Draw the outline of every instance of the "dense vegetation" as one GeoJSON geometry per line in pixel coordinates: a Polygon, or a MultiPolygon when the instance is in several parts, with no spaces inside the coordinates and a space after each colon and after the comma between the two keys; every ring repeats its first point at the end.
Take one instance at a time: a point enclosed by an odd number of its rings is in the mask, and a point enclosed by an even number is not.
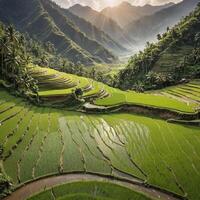
{"type": "Polygon", "coordinates": [[[113,39],[112,35],[109,35],[104,32],[100,29],[97,28],[96,25],[94,25],[88,21],[76,15],[75,15],[67,9],[65,9],[59,8],[62,13],[70,20],[84,33],[90,38],[98,42],[104,46],[105,48],[109,49],[116,54],[125,53],[127,50],[121,45],[113,39]]]}
{"type": "MultiPolygon", "coordinates": [[[[151,107],[164,108],[170,110],[174,110],[185,113],[195,113],[199,106],[198,101],[189,103],[189,104],[183,101],[178,100],[174,98],[170,98],[167,96],[156,95],[153,93],[142,94],[134,92],[129,91],[125,92],[118,89],[113,88],[99,82],[94,81],[94,80],[69,74],[62,73],[52,69],[46,68],[41,68],[30,64],[29,70],[30,74],[38,81],[39,91],[39,97],[45,101],[43,102],[51,102],[52,105],[57,104],[60,106],[67,105],[67,97],[74,93],[74,89],[78,88],[82,89],[83,93],[82,97],[86,102],[90,102],[95,104],[99,106],[108,106],[108,108],[113,106],[120,105],[130,104],[131,105],[142,105],[151,107]]],[[[197,82],[195,87],[198,87],[199,82],[197,82]]]]}
{"type": "Polygon", "coordinates": [[[110,52],[96,41],[88,38],[87,36],[80,31],[78,27],[63,14],[62,10],[57,6],[50,1],[36,0],[32,0],[28,2],[24,0],[18,0],[17,2],[14,0],[4,0],[0,2],[0,20],[7,24],[13,24],[19,30],[23,32],[28,32],[31,37],[34,37],[38,40],[44,43],[51,42],[54,46],[58,53],[59,53],[70,61],[76,63],[76,64],[80,63],[88,65],[92,65],[96,62],[111,62],[116,58],[110,52]],[[14,14],[17,13],[17,15],[14,14]]]}
{"type": "Polygon", "coordinates": [[[21,35],[16,32],[15,31],[12,26],[6,27],[1,24],[0,31],[0,43],[1,47],[0,58],[1,62],[0,79],[1,85],[2,85],[7,88],[11,89],[17,93],[26,97],[30,97],[30,95],[37,94],[38,90],[38,88],[36,82],[30,75],[27,70],[27,66],[30,61],[30,56],[27,54],[25,46],[25,38],[21,35]]]}
{"type": "MultiPolygon", "coordinates": [[[[126,34],[133,38],[141,44],[145,44],[148,41],[155,41],[157,33],[163,33],[166,31],[166,27],[172,27],[179,22],[182,17],[187,15],[192,11],[194,10],[196,6],[199,1],[197,0],[184,0],[177,3],[164,9],[162,9],[154,14],[142,17],[141,18],[137,20],[133,20],[124,27],[126,34]]],[[[149,12],[145,11],[143,12],[147,13],[149,12]]]]}
{"type": "Polygon", "coordinates": [[[51,188],[44,188],[43,192],[30,198],[30,200],[43,199],[74,200],[78,199],[91,200],[146,200],[155,197],[160,199],[160,194],[170,198],[174,196],[181,199],[199,200],[200,168],[200,126],[200,31],[200,3],[195,10],[172,29],[168,28],[166,33],[157,35],[159,41],[155,44],[147,43],[147,48],[130,59],[128,66],[120,72],[118,76],[106,75],[94,68],[85,69],[81,63],[90,65],[99,62],[113,62],[114,56],[102,46],[104,42],[111,39],[105,34],[100,33],[107,38],[102,41],[102,45],[83,34],[76,26],[82,20],[75,17],[48,0],[0,0],[0,19],[7,23],[11,21],[23,34],[17,31],[11,26],[0,25],[0,199],[11,193],[15,189],[22,185],[45,177],[54,178],[58,175],[72,175],[93,176],[93,181],[69,183],[51,188]],[[134,89],[140,91],[148,89],[156,89],[176,84],[181,82],[185,82],[177,86],[168,87],[163,89],[141,93],[134,92],[126,89],[134,89]],[[101,82],[128,90],[124,91],[109,86],[101,82]],[[117,185],[121,180],[127,188],[117,185]],[[142,194],[135,192],[132,185],[142,194]],[[72,21],[68,20],[69,14],[72,21]],[[16,15],[13,11],[17,9],[16,15]]]}
{"type": "Polygon", "coordinates": [[[200,166],[199,158],[198,154],[199,150],[199,127],[184,126],[175,124],[171,124],[163,120],[130,114],[91,115],[77,112],[72,112],[62,109],[55,109],[48,107],[36,107],[23,101],[23,99],[15,98],[2,89],[0,90],[0,120],[2,125],[0,127],[0,140],[4,150],[2,156],[2,169],[10,178],[15,187],[22,183],[45,176],[70,172],[91,172],[118,177],[123,177],[132,180],[137,176],[145,185],[150,184],[170,191],[194,200],[199,199],[199,175],[198,170],[200,166]]]}
{"type": "Polygon", "coordinates": [[[156,88],[160,88],[169,85],[177,83],[183,79],[198,78],[200,74],[200,70],[199,66],[200,62],[199,56],[200,46],[199,48],[200,24],[200,3],[195,10],[188,16],[181,20],[181,22],[171,29],[167,28],[167,32],[162,35],[158,34],[158,42],[154,44],[152,43],[147,43],[147,46],[144,51],[139,53],[131,58],[129,62],[127,67],[119,73],[118,80],[116,84],[119,87],[125,89],[135,89],[139,90],[156,88]]]}

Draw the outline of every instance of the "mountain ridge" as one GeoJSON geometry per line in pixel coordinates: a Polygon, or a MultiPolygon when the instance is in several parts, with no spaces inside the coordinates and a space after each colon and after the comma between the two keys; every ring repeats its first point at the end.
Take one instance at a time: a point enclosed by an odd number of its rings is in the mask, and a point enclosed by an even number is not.
{"type": "Polygon", "coordinates": [[[75,15],[67,9],[63,8],[59,8],[60,11],[79,28],[81,32],[85,33],[87,37],[97,41],[99,43],[107,49],[108,49],[115,54],[119,54],[121,52],[127,51],[127,49],[118,43],[110,36],[101,30],[99,29],[91,23],[82,18],[78,17],[80,16],[75,15]]]}
{"type": "Polygon", "coordinates": [[[145,16],[137,21],[133,21],[124,27],[125,31],[129,36],[129,37],[133,37],[136,41],[140,41],[141,39],[145,41],[154,41],[156,38],[156,34],[165,32],[166,28],[174,26],[175,24],[179,22],[180,18],[184,16],[189,14],[196,6],[199,1],[197,0],[193,0],[187,1],[189,0],[183,0],[183,1],[167,8],[161,10],[157,12],[150,16],[145,16]]]}
{"type": "Polygon", "coordinates": [[[115,57],[107,50],[102,46],[95,41],[88,38],[69,20],[63,15],[54,8],[52,8],[51,13],[47,11],[44,7],[44,5],[52,5],[51,1],[33,0],[28,2],[24,0],[2,0],[0,3],[0,20],[7,24],[11,23],[19,30],[23,32],[27,32],[33,37],[37,38],[37,40],[44,42],[48,41],[55,45],[55,47],[59,53],[63,55],[66,58],[75,63],[82,63],[86,65],[91,65],[97,62],[102,62],[102,60],[105,62],[110,62],[110,58],[115,59],[115,57]],[[77,41],[73,37],[73,35],[68,35],[62,31],[63,27],[68,28],[78,35],[78,37],[82,37],[86,41],[90,42],[90,44],[94,45],[99,52],[87,51],[90,49],[84,49],[84,44],[77,44],[77,41]],[[56,12],[60,19],[64,22],[64,26],[59,25],[54,21],[53,16],[56,12]],[[103,54],[99,57],[101,50],[103,54]],[[106,59],[105,56],[109,56],[106,59]]]}
{"type": "Polygon", "coordinates": [[[146,89],[157,89],[160,87],[165,87],[169,85],[173,85],[179,83],[182,79],[187,80],[193,78],[200,78],[200,57],[199,59],[200,51],[200,2],[195,9],[187,16],[181,19],[173,28],[169,29],[164,33],[162,35],[158,35],[158,41],[155,43],[148,43],[146,48],[142,51],[132,57],[129,61],[128,65],[124,70],[120,71],[119,76],[117,80],[119,81],[118,86],[124,89],[135,89],[139,87],[146,87],[146,89]]]}
{"type": "Polygon", "coordinates": [[[131,22],[145,16],[151,15],[158,11],[171,6],[175,4],[173,3],[169,3],[162,5],[158,6],[154,6],[149,4],[145,4],[144,6],[135,6],[125,1],[120,4],[114,7],[110,7],[104,8],[101,12],[101,13],[117,22],[122,28],[124,27],[131,22]]]}
{"type": "Polygon", "coordinates": [[[101,13],[94,10],[88,6],[83,6],[79,4],[75,4],[75,5],[69,8],[68,10],[74,14],[82,18],[83,18],[91,23],[99,29],[103,31],[113,38],[113,39],[121,45],[127,47],[133,46],[131,45],[135,43],[135,40],[128,37],[130,36],[126,35],[125,34],[123,30],[115,21],[101,13]]]}

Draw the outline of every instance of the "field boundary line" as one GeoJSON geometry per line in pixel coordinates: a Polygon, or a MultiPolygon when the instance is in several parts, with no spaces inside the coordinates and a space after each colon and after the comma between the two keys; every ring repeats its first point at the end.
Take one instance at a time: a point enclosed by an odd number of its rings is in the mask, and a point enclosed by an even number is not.
{"type": "Polygon", "coordinates": [[[42,177],[33,181],[28,182],[20,186],[9,196],[3,199],[6,200],[24,200],[33,195],[36,193],[41,192],[47,189],[51,189],[53,187],[64,184],[69,183],[81,181],[92,181],[107,182],[119,185],[130,189],[137,192],[141,192],[152,198],[158,198],[164,200],[185,200],[186,198],[177,194],[171,192],[157,187],[142,183],[142,182],[136,180],[129,180],[125,178],[116,177],[110,176],[112,175],[107,175],[95,173],[83,172],[75,172],[71,173],[66,173],[62,175],[51,175],[46,177],[42,177]]]}

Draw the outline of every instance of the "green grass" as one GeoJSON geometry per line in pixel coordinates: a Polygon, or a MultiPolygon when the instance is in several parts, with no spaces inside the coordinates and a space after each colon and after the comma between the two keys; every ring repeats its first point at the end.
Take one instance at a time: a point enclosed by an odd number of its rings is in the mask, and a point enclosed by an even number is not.
{"type": "MultiPolygon", "coordinates": [[[[78,182],[70,183],[58,186],[53,188],[53,191],[55,195],[55,199],[60,200],[129,200],[149,200],[152,198],[149,198],[140,193],[138,193],[134,191],[124,187],[114,184],[101,182],[91,181],[86,182],[82,181],[84,182],[78,182]]],[[[52,189],[49,190],[38,194],[28,199],[31,200],[38,200],[47,199],[47,198],[51,199],[52,189]]]]}
{"type": "MultiPolygon", "coordinates": [[[[179,112],[194,113],[197,107],[198,107],[198,103],[193,102],[189,104],[180,100],[175,99],[169,97],[165,95],[159,95],[161,94],[156,95],[150,92],[146,93],[139,93],[128,91],[123,91],[109,87],[101,83],[83,77],[75,76],[76,75],[62,73],[52,69],[35,67],[36,73],[40,72],[40,78],[42,77],[42,73],[44,73],[44,82],[45,82],[45,78],[48,74],[52,76],[53,74],[57,76],[58,75],[63,78],[70,80],[77,83],[77,85],[70,88],[65,88],[65,86],[58,89],[51,88],[50,85],[46,90],[42,90],[38,93],[41,97],[56,96],[65,96],[71,94],[76,87],[80,88],[84,88],[89,86],[93,86],[88,91],[84,93],[83,97],[87,97],[99,94],[103,88],[109,95],[107,97],[95,100],[94,103],[99,106],[110,106],[121,105],[126,104],[141,105],[152,107],[157,107],[172,110],[178,111],[179,112]]],[[[53,86],[57,84],[54,79],[46,79],[49,83],[50,81],[53,86]]],[[[34,76],[37,78],[38,75],[34,76]]],[[[60,81],[62,82],[62,78],[60,81]]],[[[58,78],[55,79],[58,80],[58,78]]]]}
{"type": "Polygon", "coordinates": [[[143,93],[127,92],[123,92],[117,89],[112,89],[114,88],[106,87],[107,90],[109,93],[111,95],[105,98],[96,100],[95,103],[96,105],[109,106],[125,104],[142,105],[156,107],[168,109],[172,110],[176,110],[182,112],[187,112],[191,113],[195,112],[195,108],[198,106],[195,103],[188,105],[186,103],[170,98],[166,96],[156,95],[149,93],[143,93]]]}
{"type": "MultiPolygon", "coordinates": [[[[25,182],[49,175],[76,172],[91,172],[127,178],[132,180],[132,177],[136,177],[150,184],[178,194],[195,200],[199,200],[200,168],[200,128],[167,123],[166,121],[140,116],[128,114],[91,115],[63,110],[31,106],[19,99],[10,95],[2,89],[0,89],[0,101],[8,105],[16,105],[0,114],[0,119],[4,120],[0,126],[0,143],[4,148],[2,164],[6,173],[11,179],[15,187],[25,182]]],[[[107,98],[95,101],[103,105],[111,105],[124,103],[124,102],[162,107],[166,106],[167,108],[190,112],[200,105],[192,96],[198,95],[199,82],[195,81],[184,85],[168,88],[164,90],[153,92],[146,94],[141,94],[130,92],[125,92],[105,86],[106,91],[112,94],[107,98]],[[181,92],[181,96],[191,93],[187,98],[194,101],[189,104],[183,103],[181,97],[168,97],[162,93],[170,90],[174,90],[174,94],[181,92]]],[[[60,197],[67,198],[78,198],[73,196],[76,191],[70,193],[70,197],[64,194],[60,197]]],[[[47,193],[40,199],[50,199],[53,197],[46,197],[47,193]]],[[[108,196],[99,196],[102,198],[111,198],[108,196]]],[[[81,196],[83,191],[77,191],[81,196]]]]}
{"type": "Polygon", "coordinates": [[[200,85],[199,81],[195,80],[197,81],[192,81],[192,82],[176,86],[173,86],[162,90],[159,92],[164,93],[162,92],[169,94],[177,99],[183,100],[187,101],[189,106],[194,105],[196,104],[196,108],[199,109],[200,107],[200,85]]]}

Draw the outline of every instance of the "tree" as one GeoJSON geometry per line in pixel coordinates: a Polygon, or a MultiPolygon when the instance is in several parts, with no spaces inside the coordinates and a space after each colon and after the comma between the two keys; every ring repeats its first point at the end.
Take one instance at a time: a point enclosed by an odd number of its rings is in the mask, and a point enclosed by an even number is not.
{"type": "Polygon", "coordinates": [[[83,90],[80,88],[76,88],[74,92],[74,93],[77,98],[81,98],[83,94],[83,90]]]}
{"type": "Polygon", "coordinates": [[[200,32],[198,32],[195,36],[194,42],[195,40],[195,46],[196,48],[200,47],[200,32]]]}
{"type": "Polygon", "coordinates": [[[2,159],[2,155],[4,150],[2,145],[0,143],[0,161],[2,159]]]}
{"type": "Polygon", "coordinates": [[[171,31],[170,30],[169,26],[168,28],[167,26],[167,32],[171,31]]]}
{"type": "Polygon", "coordinates": [[[162,39],[162,36],[159,34],[157,34],[157,39],[160,40],[162,39]]]}
{"type": "Polygon", "coordinates": [[[11,25],[9,26],[8,27],[6,31],[6,34],[13,46],[14,45],[17,43],[19,43],[18,35],[16,31],[15,31],[13,26],[11,25]]]}
{"type": "Polygon", "coordinates": [[[39,64],[44,67],[44,66],[48,66],[48,61],[46,55],[43,55],[40,59],[40,63],[39,64]]]}
{"type": "Polygon", "coordinates": [[[94,79],[95,79],[96,73],[96,71],[94,67],[93,67],[90,72],[90,77],[94,79]]]}
{"type": "Polygon", "coordinates": [[[9,84],[15,91],[27,96],[32,93],[37,94],[38,89],[36,81],[31,77],[27,69],[28,64],[31,62],[31,58],[29,54],[27,54],[25,44],[25,39],[23,36],[16,32],[12,26],[7,27],[9,28],[4,28],[1,35],[0,36],[0,42],[1,46],[0,51],[1,67],[0,74],[3,78],[5,82],[9,84]]]}

